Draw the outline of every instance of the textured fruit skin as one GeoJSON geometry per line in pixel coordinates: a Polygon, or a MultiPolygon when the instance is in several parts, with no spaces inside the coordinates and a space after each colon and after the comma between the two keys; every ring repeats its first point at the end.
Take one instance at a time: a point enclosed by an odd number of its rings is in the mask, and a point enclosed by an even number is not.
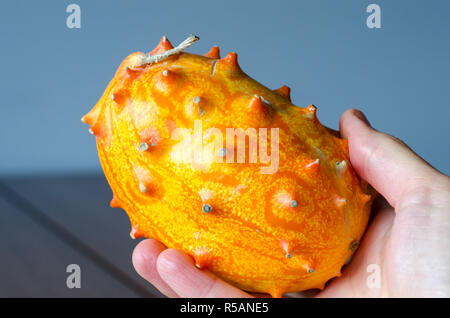
{"type": "MultiPolygon", "coordinates": [[[[268,293],[277,298],[287,292],[295,292],[313,288],[322,288],[329,279],[340,275],[341,268],[355,250],[368,222],[373,195],[367,184],[357,176],[349,161],[347,141],[337,137],[317,120],[315,106],[300,108],[290,103],[289,88],[285,86],[275,91],[268,89],[245,74],[238,65],[235,52],[219,60],[219,49],[215,47],[204,56],[186,53],[179,53],[156,63],[136,67],[136,61],[144,53],[133,53],[124,60],[96,106],[83,119],[96,137],[99,156],[104,172],[113,192],[112,207],[120,207],[126,211],[132,224],[131,237],[155,238],[170,248],[175,248],[193,256],[198,267],[208,269],[226,281],[246,291],[268,293]],[[220,128],[225,136],[225,127],[279,128],[279,168],[275,174],[262,174],[260,168],[266,164],[246,163],[214,163],[212,157],[218,155],[212,148],[214,137],[203,140],[204,161],[200,165],[182,159],[193,152],[193,146],[180,145],[180,140],[171,139],[173,130],[178,127],[194,129],[194,120],[201,120],[203,132],[212,127],[220,128]],[[205,203],[213,209],[207,214],[204,209],[205,203]]],[[[173,48],[165,36],[151,54],[157,54],[173,48]]],[[[271,134],[268,128],[269,145],[271,134]]]]}

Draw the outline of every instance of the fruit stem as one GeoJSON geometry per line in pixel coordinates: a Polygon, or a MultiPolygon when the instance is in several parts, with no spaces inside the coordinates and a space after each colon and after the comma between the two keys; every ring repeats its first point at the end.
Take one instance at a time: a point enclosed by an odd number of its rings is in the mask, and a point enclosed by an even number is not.
{"type": "Polygon", "coordinates": [[[135,67],[136,66],[141,66],[147,64],[156,63],[173,55],[180,53],[189,47],[194,43],[199,40],[199,36],[191,35],[187,38],[175,48],[168,50],[159,54],[154,55],[150,55],[148,54],[142,57],[142,58],[135,67]]]}

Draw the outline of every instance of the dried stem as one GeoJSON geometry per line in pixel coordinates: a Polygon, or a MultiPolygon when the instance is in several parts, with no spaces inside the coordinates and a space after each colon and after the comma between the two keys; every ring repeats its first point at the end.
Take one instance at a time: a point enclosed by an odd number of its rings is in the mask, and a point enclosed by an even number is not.
{"type": "Polygon", "coordinates": [[[181,53],[183,51],[189,47],[194,43],[199,40],[199,36],[191,35],[176,47],[159,54],[153,55],[145,54],[147,55],[142,56],[141,60],[134,66],[138,67],[143,65],[148,64],[156,63],[173,55],[181,53]]]}

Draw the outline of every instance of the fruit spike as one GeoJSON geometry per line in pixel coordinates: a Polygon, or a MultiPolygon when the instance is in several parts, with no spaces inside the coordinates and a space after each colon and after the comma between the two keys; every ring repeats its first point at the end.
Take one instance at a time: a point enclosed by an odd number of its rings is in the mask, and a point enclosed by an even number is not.
{"type": "Polygon", "coordinates": [[[141,70],[137,69],[129,68],[131,67],[126,66],[125,69],[126,74],[128,78],[128,79],[133,80],[137,78],[137,76],[138,76],[142,73],[141,70]]]}
{"type": "Polygon", "coordinates": [[[149,127],[139,132],[140,140],[139,147],[141,151],[147,151],[150,149],[149,148],[157,146],[160,142],[161,138],[160,134],[157,129],[149,127]],[[142,144],[147,144],[148,148],[144,145],[142,144]]]}
{"type": "Polygon", "coordinates": [[[289,192],[285,190],[280,190],[282,191],[278,191],[275,195],[276,200],[279,205],[280,206],[284,208],[289,208],[293,209],[298,207],[298,201],[295,199],[294,194],[290,193],[289,192]]]}
{"type": "Polygon", "coordinates": [[[213,209],[213,208],[210,204],[206,203],[204,205],[203,203],[202,210],[205,213],[210,213],[213,209]]]}
{"type": "Polygon", "coordinates": [[[338,196],[336,196],[334,201],[335,201],[336,206],[340,208],[345,206],[347,204],[348,200],[342,197],[338,196]]]}
{"type": "Polygon", "coordinates": [[[213,46],[209,52],[203,55],[206,57],[208,57],[214,59],[220,59],[220,50],[218,46],[213,46]]]}
{"type": "Polygon", "coordinates": [[[116,196],[114,195],[111,201],[110,202],[110,206],[113,208],[119,208],[121,207],[119,202],[116,196]]]}
{"type": "Polygon", "coordinates": [[[130,236],[134,241],[134,239],[138,239],[144,237],[144,236],[139,230],[139,226],[137,225],[133,225],[130,232],[130,236]]]}
{"type": "Polygon", "coordinates": [[[137,178],[138,187],[140,192],[143,194],[152,194],[153,190],[155,190],[154,183],[154,179],[150,173],[149,171],[148,171],[144,168],[137,166],[138,167],[134,167],[135,174],[137,178]]]}
{"type": "Polygon", "coordinates": [[[336,161],[335,165],[336,169],[336,172],[339,174],[341,174],[345,172],[347,168],[347,161],[345,160],[341,160],[343,161],[336,161]]]}
{"type": "Polygon", "coordinates": [[[145,186],[144,182],[140,181],[139,184],[139,188],[142,194],[143,192],[143,194],[147,193],[148,190],[146,184],[145,186]]]}
{"type": "Polygon", "coordinates": [[[200,103],[201,99],[200,97],[196,96],[195,98],[194,96],[193,103],[198,104],[200,103]]]}
{"type": "Polygon", "coordinates": [[[305,116],[310,119],[314,119],[316,118],[316,114],[317,108],[313,105],[312,104],[306,108],[306,111],[305,116]]]}
{"type": "Polygon", "coordinates": [[[352,252],[352,253],[356,251],[356,250],[359,246],[359,241],[356,239],[352,240],[352,241],[349,246],[349,248],[352,252]]]}
{"type": "Polygon", "coordinates": [[[368,202],[372,199],[372,196],[369,194],[362,194],[362,199],[361,199],[363,204],[364,204],[368,202]]]}
{"type": "Polygon", "coordinates": [[[307,261],[303,260],[302,265],[301,264],[303,271],[304,269],[304,275],[309,275],[309,276],[315,272],[315,266],[310,262],[312,261],[307,261]]]}
{"type": "Polygon", "coordinates": [[[290,88],[288,86],[284,85],[283,86],[275,90],[273,90],[281,96],[289,100],[290,103],[291,101],[290,92],[290,88]]]}
{"type": "Polygon", "coordinates": [[[292,245],[289,241],[285,239],[281,239],[280,242],[280,244],[282,248],[285,253],[286,258],[290,259],[293,255],[293,249],[292,245]]]}
{"type": "Polygon", "coordinates": [[[97,137],[100,137],[101,133],[101,127],[100,125],[96,123],[97,124],[92,125],[89,129],[89,133],[97,137]]]}
{"type": "Polygon", "coordinates": [[[217,61],[217,63],[215,67],[215,72],[222,72],[237,73],[241,73],[242,71],[238,63],[237,56],[238,55],[234,52],[229,52],[225,57],[217,61]]]}
{"type": "Polygon", "coordinates": [[[166,69],[163,69],[154,79],[154,86],[156,90],[165,95],[171,94],[176,86],[176,82],[177,80],[175,71],[166,69]]]}
{"type": "Polygon", "coordinates": [[[320,165],[320,159],[315,159],[309,162],[305,165],[305,168],[311,170],[316,170],[320,165]]]}
{"type": "Polygon", "coordinates": [[[248,107],[251,111],[255,113],[259,113],[266,112],[266,106],[263,102],[260,96],[256,95],[254,95],[250,101],[250,102],[248,105],[248,107]]]}
{"type": "Polygon", "coordinates": [[[195,262],[196,267],[200,269],[204,269],[211,265],[211,252],[206,248],[201,247],[194,250],[193,255],[195,262]]]}
{"type": "Polygon", "coordinates": [[[114,103],[116,107],[117,105],[120,109],[124,109],[123,108],[127,102],[129,97],[129,93],[127,91],[123,90],[117,90],[115,93],[111,94],[110,98],[114,103]]]}
{"type": "MultiPolygon", "coordinates": [[[[286,87],[272,91],[251,78],[240,69],[235,52],[220,59],[214,48],[205,56],[182,52],[199,38],[192,36],[173,49],[165,37],[151,54],[133,53],[124,60],[96,106],[83,119],[95,134],[101,164],[114,195],[111,206],[119,206],[128,213],[132,226],[131,236],[135,238],[143,236],[156,239],[169,248],[175,248],[194,257],[198,266],[205,267],[219,277],[243,290],[280,297],[285,293],[296,292],[320,286],[337,273],[352,254],[355,243],[360,241],[369,218],[374,191],[356,173],[349,161],[348,143],[317,120],[315,106],[300,108],[289,102],[286,87]],[[225,132],[227,128],[236,129],[255,128],[259,137],[265,135],[260,129],[267,129],[267,138],[257,138],[258,162],[249,162],[251,146],[246,148],[244,163],[227,163],[223,158],[232,152],[237,153],[236,141],[229,146],[225,132]],[[172,138],[177,127],[191,134],[203,134],[200,162],[194,161],[196,142],[172,138]],[[206,139],[207,130],[215,128],[224,135],[223,143],[216,143],[217,137],[206,139]],[[261,173],[261,166],[276,167],[270,174],[261,173]],[[196,120],[201,120],[202,132],[195,132],[196,120]],[[268,156],[272,161],[264,161],[268,156]]],[[[244,136],[246,146],[251,138],[244,136]]]]}
{"type": "Polygon", "coordinates": [[[272,298],[282,298],[284,293],[283,291],[279,290],[272,290],[274,291],[270,291],[269,294],[270,294],[272,298]]]}
{"type": "Polygon", "coordinates": [[[150,147],[148,143],[146,142],[142,142],[139,146],[139,148],[141,152],[145,152],[149,150],[150,147]]]}
{"type": "Polygon", "coordinates": [[[163,36],[160,41],[158,45],[150,52],[150,55],[153,55],[160,54],[171,49],[173,49],[173,47],[169,40],[168,40],[166,36],[163,36]]]}

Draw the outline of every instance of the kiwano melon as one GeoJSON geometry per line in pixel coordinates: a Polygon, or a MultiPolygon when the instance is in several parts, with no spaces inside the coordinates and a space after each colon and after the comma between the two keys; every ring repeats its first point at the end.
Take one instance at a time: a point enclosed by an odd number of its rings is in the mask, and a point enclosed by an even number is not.
{"type": "Polygon", "coordinates": [[[238,64],[236,54],[232,52],[220,59],[218,46],[205,55],[195,55],[183,51],[199,38],[192,36],[175,48],[163,37],[157,47],[149,53],[133,53],[124,60],[98,103],[81,121],[91,125],[90,131],[96,138],[99,156],[104,172],[113,192],[112,206],[124,209],[131,220],[131,238],[145,237],[157,239],[168,247],[178,249],[193,257],[198,268],[209,270],[224,280],[246,291],[265,293],[278,297],[287,292],[295,292],[313,288],[323,289],[327,280],[340,275],[342,267],[355,250],[368,222],[373,195],[368,185],[356,174],[349,161],[348,143],[318,121],[314,105],[303,108],[292,105],[287,85],[272,91],[246,75],[238,64]]]}

